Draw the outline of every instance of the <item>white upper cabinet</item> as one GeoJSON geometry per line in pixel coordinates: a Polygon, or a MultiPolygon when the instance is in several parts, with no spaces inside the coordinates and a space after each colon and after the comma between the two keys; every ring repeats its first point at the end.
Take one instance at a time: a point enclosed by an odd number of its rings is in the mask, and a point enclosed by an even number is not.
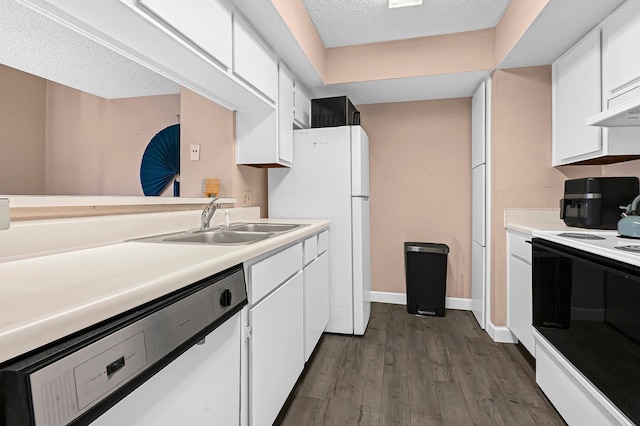
{"type": "Polygon", "coordinates": [[[251,29],[241,20],[234,15],[233,26],[234,52],[233,63],[233,73],[254,87],[275,102],[278,97],[278,65],[277,61],[253,33],[251,29]]]}
{"type": "Polygon", "coordinates": [[[577,159],[590,154],[596,153],[602,149],[601,128],[586,125],[586,118],[601,111],[600,77],[600,30],[596,29],[590,33],[564,55],[555,62],[552,67],[553,77],[553,141],[552,162],[554,166],[571,163],[577,159]]]}
{"type": "Polygon", "coordinates": [[[230,69],[232,60],[232,12],[216,0],[183,0],[179,2],[171,0],[139,0],[140,4],[149,10],[224,66],[230,69]]]}
{"type": "Polygon", "coordinates": [[[311,125],[311,98],[304,89],[298,82],[294,82],[294,125],[298,128],[309,128],[311,125]]]}
{"type": "Polygon", "coordinates": [[[294,109],[294,82],[292,77],[283,65],[280,64],[278,75],[278,85],[279,89],[278,104],[278,138],[277,142],[278,148],[278,158],[279,162],[293,163],[293,131],[294,109]]]}
{"type": "MultiPolygon", "coordinates": [[[[552,65],[553,79],[553,99],[552,166],[570,164],[606,164],[640,158],[640,128],[628,127],[620,127],[604,128],[587,125],[587,119],[601,112],[603,106],[602,99],[603,91],[602,78],[606,68],[603,62],[601,43],[601,33],[604,33],[604,23],[591,32],[552,65]]],[[[615,66],[610,62],[608,67],[615,66]]]]}
{"type": "Polygon", "coordinates": [[[237,155],[236,160],[237,164],[250,165],[260,167],[291,167],[293,159],[293,133],[294,105],[293,78],[281,63],[276,75],[278,96],[276,108],[268,108],[240,110],[236,111],[236,127],[237,155]]]}
{"type": "Polygon", "coordinates": [[[629,91],[635,89],[633,97],[640,96],[640,56],[637,52],[640,39],[640,1],[634,0],[625,3],[607,18],[602,24],[603,50],[603,91],[605,103],[602,108],[610,107],[629,98],[629,91]],[[617,97],[625,98],[617,100],[617,97]]]}

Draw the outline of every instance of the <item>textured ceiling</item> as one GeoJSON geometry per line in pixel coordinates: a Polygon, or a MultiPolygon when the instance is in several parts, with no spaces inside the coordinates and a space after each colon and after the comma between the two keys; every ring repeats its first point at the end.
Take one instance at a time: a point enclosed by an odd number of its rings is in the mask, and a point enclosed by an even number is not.
{"type": "MultiPolygon", "coordinates": [[[[419,37],[437,33],[449,33],[496,26],[504,12],[509,0],[424,0],[422,6],[388,10],[386,0],[303,0],[324,42],[327,46],[419,37]],[[429,17],[425,10],[433,10],[429,17]]],[[[482,79],[490,71],[363,82],[334,85],[325,85],[269,0],[229,0],[231,6],[245,17],[272,48],[275,53],[293,72],[296,77],[311,93],[312,97],[347,95],[356,104],[362,104],[463,97],[472,95],[482,79]]],[[[511,68],[548,64],[555,60],[625,0],[549,0],[543,11],[499,66],[511,68]]]]}
{"type": "Polygon", "coordinates": [[[34,11],[11,0],[0,0],[0,63],[49,80],[108,99],[180,93],[179,85],[101,45],[53,21],[34,11]]]}
{"type": "Polygon", "coordinates": [[[496,26],[503,14],[510,0],[424,0],[422,5],[417,6],[389,9],[387,0],[304,0],[305,6],[326,48],[413,38],[492,28],[496,26]]]}

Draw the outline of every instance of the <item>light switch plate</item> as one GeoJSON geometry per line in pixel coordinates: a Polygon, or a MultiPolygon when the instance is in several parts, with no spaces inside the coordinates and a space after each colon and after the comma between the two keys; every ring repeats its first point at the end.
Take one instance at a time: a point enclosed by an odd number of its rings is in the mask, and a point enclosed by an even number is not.
{"type": "Polygon", "coordinates": [[[9,229],[10,223],[10,218],[9,199],[0,199],[0,230],[4,230],[9,229]]]}
{"type": "Polygon", "coordinates": [[[200,145],[198,144],[191,144],[190,147],[190,160],[192,160],[196,161],[200,159],[200,145]]]}

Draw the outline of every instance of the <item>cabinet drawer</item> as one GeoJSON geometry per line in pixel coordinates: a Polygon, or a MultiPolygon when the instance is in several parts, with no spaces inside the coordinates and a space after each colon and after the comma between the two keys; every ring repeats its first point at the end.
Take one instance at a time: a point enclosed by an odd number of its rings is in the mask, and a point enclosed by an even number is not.
{"type": "Polygon", "coordinates": [[[277,253],[249,267],[249,278],[248,283],[249,303],[254,304],[279,285],[298,271],[302,269],[302,242],[277,253]]]}
{"type": "Polygon", "coordinates": [[[523,260],[529,264],[531,264],[531,244],[527,242],[532,238],[529,235],[511,232],[508,232],[508,238],[509,250],[510,254],[515,256],[523,260]]]}
{"type": "Polygon", "coordinates": [[[318,253],[318,239],[316,235],[312,236],[303,241],[304,261],[304,265],[307,265],[317,257],[318,253]]]}
{"type": "Polygon", "coordinates": [[[318,246],[317,251],[318,255],[325,252],[328,249],[329,245],[329,231],[327,230],[318,234],[318,246]]]}
{"type": "Polygon", "coordinates": [[[243,22],[235,18],[233,29],[234,44],[235,48],[233,61],[234,65],[233,70],[235,74],[259,90],[272,100],[276,101],[278,97],[278,69],[277,62],[266,49],[261,45],[243,22]]]}

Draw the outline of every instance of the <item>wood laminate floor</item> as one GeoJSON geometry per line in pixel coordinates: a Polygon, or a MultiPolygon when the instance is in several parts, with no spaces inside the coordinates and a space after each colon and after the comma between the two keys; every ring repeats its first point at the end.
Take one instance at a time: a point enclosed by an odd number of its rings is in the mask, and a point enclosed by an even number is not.
{"type": "Polygon", "coordinates": [[[325,334],[299,382],[278,422],[283,425],[413,425],[506,425],[513,426],[565,424],[535,383],[535,371],[515,344],[496,344],[478,325],[471,312],[448,310],[445,317],[418,317],[407,314],[405,306],[373,303],[370,322],[365,337],[325,334]]]}

